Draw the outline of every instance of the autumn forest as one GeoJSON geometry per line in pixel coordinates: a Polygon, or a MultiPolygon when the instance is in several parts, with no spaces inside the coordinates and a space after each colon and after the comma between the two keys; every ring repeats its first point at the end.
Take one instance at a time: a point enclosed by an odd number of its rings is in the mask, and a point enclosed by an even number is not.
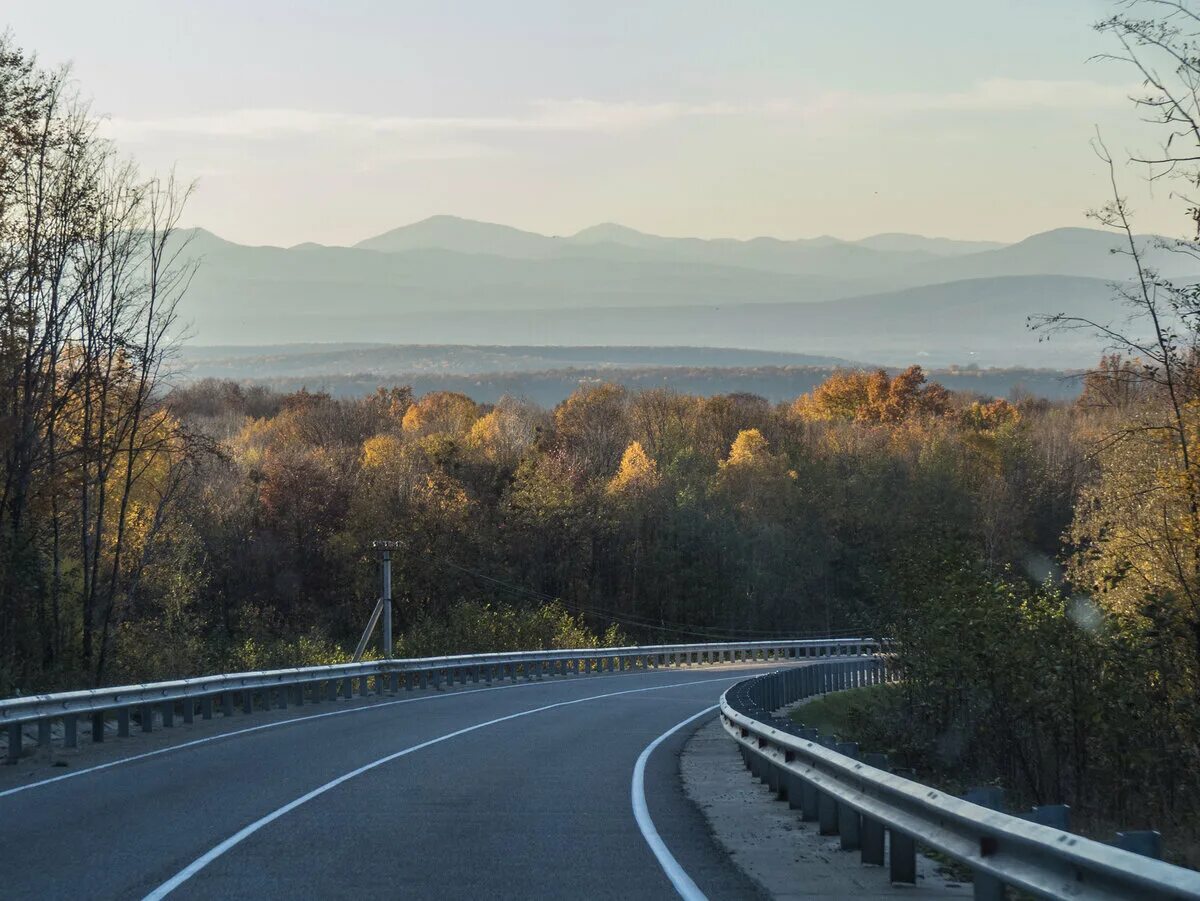
{"type": "Polygon", "coordinates": [[[700,396],[589,381],[552,409],[512,396],[487,405],[455,391],[421,394],[393,384],[357,399],[214,380],[172,380],[173,349],[191,270],[175,234],[189,187],[143,175],[96,134],[96,123],[67,80],[5,38],[0,43],[0,530],[0,695],[348,659],[379,591],[372,540],[400,541],[395,557],[396,639],[399,655],[609,644],[856,634],[895,638],[906,680],[869,718],[875,741],[918,767],[998,780],[1031,803],[1069,802],[1098,824],[1145,818],[1189,829],[1200,786],[1200,296],[1140,268],[1128,211],[1118,196],[1097,215],[1130,242],[1131,281],[1113,300],[1133,311],[1127,331],[1053,316],[1036,324],[1051,342],[1062,329],[1100,328],[1111,348],[1068,402],[1015,393],[1005,399],[945,389],[919,369],[840,369],[810,392],[778,405],[751,394],[700,396]]]}

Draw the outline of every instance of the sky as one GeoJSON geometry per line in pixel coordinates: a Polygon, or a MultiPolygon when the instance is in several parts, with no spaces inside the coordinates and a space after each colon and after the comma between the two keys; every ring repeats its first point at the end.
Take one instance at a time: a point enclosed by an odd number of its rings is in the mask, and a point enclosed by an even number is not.
{"type": "MultiPolygon", "coordinates": [[[[1154,146],[1160,135],[1139,120],[1127,97],[1138,83],[1126,66],[1089,59],[1114,47],[1090,25],[1114,9],[1107,0],[781,0],[777,2],[514,0],[481,2],[217,0],[195,3],[130,0],[8,0],[0,9],[0,25],[48,66],[70,62],[80,90],[105,119],[104,133],[149,171],[175,170],[197,184],[185,221],[249,244],[350,243],[433,214],[450,214],[561,235],[607,220],[663,235],[857,238],[886,231],[1010,241],[1054,227],[1086,225],[1085,211],[1107,201],[1107,176],[1088,144],[1098,129],[1117,156],[1154,146]]],[[[1186,229],[1185,207],[1131,166],[1118,171],[1142,230],[1181,235],[1186,229]]]]}

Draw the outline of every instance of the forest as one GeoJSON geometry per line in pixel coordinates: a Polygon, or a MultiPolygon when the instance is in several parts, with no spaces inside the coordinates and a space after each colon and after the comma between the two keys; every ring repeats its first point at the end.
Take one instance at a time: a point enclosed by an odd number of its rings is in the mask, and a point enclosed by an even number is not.
{"type": "MultiPolygon", "coordinates": [[[[1134,316],[1130,331],[1049,315],[1044,330],[1096,329],[1115,350],[1090,372],[1075,402],[950,391],[915,366],[900,372],[843,369],[786,403],[747,394],[705,396],[603,383],[584,384],[551,409],[514,396],[483,404],[462,393],[387,386],[359,399],[210,380],[175,386],[167,376],[191,268],[172,241],[189,188],[143,175],[96,134],[96,123],[62,71],[47,71],[5,37],[0,44],[0,504],[0,696],[217,671],[346,660],[379,591],[371,541],[401,541],[395,560],[397,648],[404,655],[545,646],[859,633],[895,638],[905,681],[892,729],[879,740],[1000,780],[1035,803],[1070,802],[1124,825],[1185,819],[1200,798],[1200,296],[1141,267],[1127,208],[1118,193],[1097,217],[1128,239],[1132,284],[1113,300],[1134,316]]],[[[1112,22],[1130,45],[1184,39],[1129,19],[1112,22]]],[[[1196,117],[1186,98],[1167,114],[1196,117]]]]}

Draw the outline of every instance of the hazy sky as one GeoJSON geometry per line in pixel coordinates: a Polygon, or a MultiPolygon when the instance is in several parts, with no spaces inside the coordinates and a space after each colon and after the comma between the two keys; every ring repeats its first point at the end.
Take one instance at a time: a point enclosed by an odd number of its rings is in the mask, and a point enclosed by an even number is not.
{"type": "MultiPolygon", "coordinates": [[[[1154,143],[1124,97],[1136,83],[1128,69],[1087,59],[1111,46],[1089,26],[1112,8],[1101,0],[790,0],[729,3],[694,0],[414,2],[240,0],[233,2],[10,0],[0,12],[18,44],[37,51],[44,64],[70,61],[113,138],[149,168],[169,167],[200,181],[187,218],[230,239],[250,243],[348,243],[429,215],[446,212],[560,235],[605,220],[665,234],[803,237],[827,233],[851,238],[888,230],[1008,241],[1051,227],[1086,224],[1082,212],[1105,201],[1106,181],[1087,144],[1097,125],[1117,152],[1154,143]]],[[[1186,224],[1181,206],[1148,194],[1142,172],[1123,172],[1143,229],[1179,234],[1186,224]]]]}

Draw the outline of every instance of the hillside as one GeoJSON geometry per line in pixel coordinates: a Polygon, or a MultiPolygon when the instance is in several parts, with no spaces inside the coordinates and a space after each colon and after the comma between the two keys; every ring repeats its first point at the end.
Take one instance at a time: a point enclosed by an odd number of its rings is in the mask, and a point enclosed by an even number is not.
{"type": "MultiPolygon", "coordinates": [[[[665,368],[588,369],[550,370],[523,373],[493,372],[470,375],[441,375],[434,373],[402,374],[382,381],[377,377],[363,374],[321,378],[278,377],[247,380],[279,391],[320,390],[337,397],[360,397],[373,393],[379,385],[410,385],[417,396],[436,391],[452,391],[465,394],[480,403],[495,403],[505,397],[520,397],[544,406],[554,406],[582,387],[606,383],[620,384],[631,390],[660,389],[707,397],[729,394],[753,394],[775,403],[787,402],[823,383],[835,370],[823,367],[689,368],[665,368]]],[[[1014,368],[970,370],[932,370],[929,377],[953,390],[975,393],[987,397],[1008,397],[1016,393],[1067,401],[1079,395],[1080,383],[1077,373],[1014,368]]]]}
{"type": "Polygon", "coordinates": [[[616,370],[653,367],[676,368],[831,367],[853,365],[845,359],[802,354],[713,347],[411,345],[326,343],[253,346],[216,346],[186,345],[180,350],[179,365],[189,379],[212,377],[238,380],[269,377],[389,376],[399,374],[467,375],[502,372],[506,373],[572,369],[616,370]]]}
{"type": "MultiPolygon", "coordinates": [[[[1061,310],[1108,320],[1119,314],[1109,282],[1127,276],[1129,264],[1113,234],[1089,229],[1056,229],[1007,246],[896,234],[848,242],[829,237],[790,242],[765,237],[746,241],[659,237],[609,223],[563,238],[448,217],[434,217],[346,248],[304,244],[289,248],[239,246],[198,228],[186,234],[188,255],[202,263],[181,310],[190,340],[207,345],[325,341],[411,344],[713,346],[901,363],[911,361],[1049,366],[1084,365],[1100,348],[1080,335],[1042,345],[1026,328],[1027,317],[1061,310]]],[[[1164,272],[1191,278],[1200,273],[1200,263],[1184,255],[1151,248],[1147,258],[1164,272]]]]}

